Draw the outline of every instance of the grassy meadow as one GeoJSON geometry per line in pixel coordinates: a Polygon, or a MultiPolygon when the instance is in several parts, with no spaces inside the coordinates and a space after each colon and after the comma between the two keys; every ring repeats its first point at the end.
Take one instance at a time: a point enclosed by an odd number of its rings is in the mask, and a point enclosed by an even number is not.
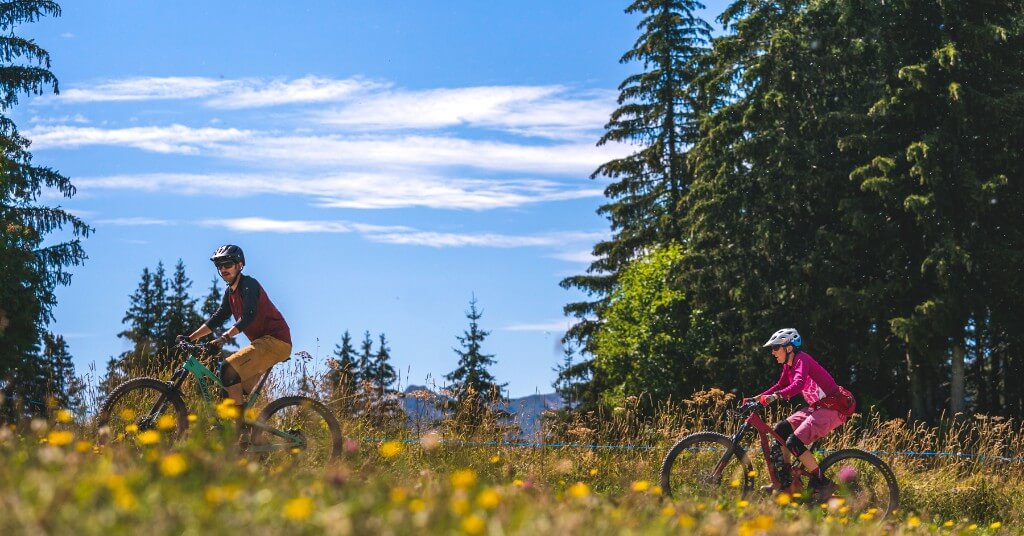
{"type": "MultiPolygon", "coordinates": [[[[0,428],[0,534],[210,534],[518,534],[879,534],[1015,534],[1024,528],[1024,463],[984,458],[882,456],[895,470],[902,490],[901,509],[885,520],[853,515],[842,504],[810,505],[801,497],[752,494],[740,500],[717,496],[665,498],[657,485],[660,463],[669,446],[684,434],[698,430],[733,431],[737,423],[722,412],[736,403],[732,396],[713,389],[675,406],[661,408],[654,419],[640,419],[634,409],[626,406],[587,421],[549,421],[543,439],[549,442],[655,446],[651,449],[536,448],[501,445],[501,426],[460,426],[460,418],[409,428],[388,419],[341,417],[346,439],[343,457],[327,466],[271,465],[238,452],[233,422],[190,398],[191,424],[185,439],[171,443],[165,429],[138,433],[110,446],[97,446],[97,431],[90,418],[52,407],[49,417],[0,428]]],[[[857,415],[820,447],[827,449],[854,445],[868,450],[966,452],[997,457],[1024,457],[1024,438],[1015,423],[981,416],[938,427],[912,426],[901,420],[883,420],[869,412],[857,415]]],[[[773,420],[789,408],[774,407],[773,420]]],[[[758,454],[754,466],[763,473],[763,461],[758,454]]],[[[270,392],[292,389],[281,383],[270,392]]]]}

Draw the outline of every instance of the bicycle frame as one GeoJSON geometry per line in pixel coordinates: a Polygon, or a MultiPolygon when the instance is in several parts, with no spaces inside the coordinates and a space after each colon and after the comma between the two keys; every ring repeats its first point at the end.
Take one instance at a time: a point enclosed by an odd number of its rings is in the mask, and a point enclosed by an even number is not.
{"type": "MultiPolygon", "coordinates": [[[[168,383],[172,390],[180,392],[183,385],[189,374],[193,375],[196,379],[201,396],[207,405],[213,405],[213,400],[210,387],[215,386],[221,389],[226,389],[219,377],[194,356],[191,353],[181,367],[173,373],[168,383]]],[[[303,442],[302,438],[257,421],[249,421],[244,419],[244,411],[254,406],[260,392],[269,375],[269,369],[261,378],[244,403],[241,418],[245,424],[291,441],[300,447],[303,442]]],[[[154,405],[153,410],[141,421],[151,426],[156,417],[162,414],[168,402],[162,395],[154,405]]],[[[250,448],[254,452],[266,452],[280,448],[253,447],[250,448]]]]}
{"type": "MultiPolygon", "coordinates": [[[[720,477],[731,457],[735,454],[742,460],[747,460],[747,450],[742,447],[743,438],[752,430],[756,432],[760,441],[760,446],[764,456],[766,468],[774,489],[781,489],[781,482],[774,465],[770,460],[771,439],[777,441],[781,447],[784,456],[788,456],[791,461],[796,459],[781,436],[761,418],[756,410],[751,410],[744,422],[732,438],[732,442],[736,451],[732,452],[727,451],[715,467],[714,476],[720,477]]],[[[791,485],[785,491],[792,493],[802,491],[801,477],[811,475],[802,467],[792,466],[793,476],[791,485]]]]}

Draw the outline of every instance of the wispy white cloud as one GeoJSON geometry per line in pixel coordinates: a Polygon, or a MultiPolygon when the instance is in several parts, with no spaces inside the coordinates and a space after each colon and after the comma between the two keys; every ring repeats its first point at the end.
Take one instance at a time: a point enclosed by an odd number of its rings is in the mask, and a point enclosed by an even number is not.
{"type": "Polygon", "coordinates": [[[98,225],[131,226],[160,226],[174,224],[171,221],[162,219],[143,217],[125,217],[123,218],[113,218],[96,220],[94,223],[98,225]]]}
{"type": "Polygon", "coordinates": [[[446,88],[416,91],[402,90],[371,95],[340,108],[315,113],[314,117],[323,123],[357,130],[420,129],[466,126],[499,129],[526,135],[554,138],[573,138],[596,131],[604,124],[615,104],[614,92],[607,91],[592,91],[581,94],[571,94],[567,88],[559,86],[484,86],[463,88],[446,88]]]}
{"type": "Polygon", "coordinates": [[[439,248],[466,247],[511,248],[536,247],[556,247],[571,243],[595,240],[604,233],[576,232],[558,232],[530,235],[515,235],[488,233],[444,233],[424,231],[404,226],[385,226],[365,224],[341,220],[280,220],[257,217],[230,219],[213,219],[201,221],[202,225],[226,228],[238,232],[255,232],[284,234],[307,233],[358,233],[371,241],[399,245],[412,245],[439,248]]]}
{"type": "Polygon", "coordinates": [[[76,178],[75,183],[81,194],[88,196],[107,190],[128,190],[173,193],[183,195],[211,195],[225,197],[236,197],[260,195],[291,195],[311,197],[316,205],[324,207],[368,209],[390,209],[414,207],[476,211],[515,207],[545,202],[601,196],[601,190],[587,183],[532,179],[473,179],[451,178],[438,175],[422,175],[394,173],[369,173],[352,172],[307,176],[232,173],[226,174],[147,174],[76,178]]]}
{"type": "Polygon", "coordinates": [[[359,233],[396,232],[412,230],[402,226],[379,226],[338,220],[328,221],[302,220],[278,220],[256,217],[225,219],[212,219],[203,221],[202,225],[222,227],[235,231],[244,232],[260,232],[286,234],[303,233],[359,233]]]}
{"type": "Polygon", "coordinates": [[[130,147],[160,153],[172,153],[195,154],[224,142],[244,140],[252,136],[251,132],[230,128],[192,128],[181,125],[140,127],[109,129],[63,125],[48,126],[40,125],[28,130],[26,134],[33,142],[33,148],[37,150],[56,148],[73,148],[98,145],[130,147]]]}
{"type": "MultiPolygon", "coordinates": [[[[582,249],[580,250],[571,250],[554,253],[549,257],[569,262],[590,264],[597,259],[592,253],[592,249],[582,249]]],[[[604,240],[608,238],[607,236],[603,236],[599,239],[604,240]]]]}
{"type": "Polygon", "coordinates": [[[294,169],[298,167],[347,167],[378,168],[384,166],[472,167],[485,170],[588,175],[599,163],[628,154],[629,147],[610,144],[598,147],[591,143],[561,143],[549,145],[529,145],[488,140],[475,140],[438,136],[361,136],[319,135],[274,135],[232,128],[195,128],[179,125],[106,129],[68,125],[39,125],[26,132],[36,150],[79,147],[93,145],[122,146],[162,153],[202,154],[266,166],[294,169]]]}
{"type": "Polygon", "coordinates": [[[559,320],[539,323],[525,323],[513,324],[505,326],[499,329],[506,331],[527,332],[542,332],[559,333],[567,331],[580,320],[573,317],[559,320]]]}
{"type": "Polygon", "coordinates": [[[388,84],[357,77],[346,79],[334,79],[311,76],[294,79],[237,79],[231,80],[203,77],[136,77],[103,81],[95,84],[79,86],[64,90],[61,94],[42,98],[37,102],[65,104],[99,102],[175,100],[202,100],[205,106],[220,109],[234,109],[264,107],[294,104],[341,102],[365,91],[385,89],[388,84]]]}
{"type": "Polygon", "coordinates": [[[458,126],[495,129],[522,135],[554,139],[578,139],[584,136],[590,137],[603,126],[615,104],[615,92],[610,90],[576,90],[563,86],[483,86],[415,90],[396,88],[390,82],[370,80],[359,76],[342,79],[309,76],[293,79],[220,79],[204,77],[140,77],[110,80],[67,89],[59,95],[43,97],[34,101],[41,103],[67,103],[173,100],[199,100],[205,107],[230,110],[288,105],[335,105],[331,108],[308,112],[318,124],[353,131],[367,131],[417,129],[434,129],[458,126]]]}
{"type": "Polygon", "coordinates": [[[360,78],[352,78],[339,80],[310,76],[292,80],[274,80],[263,83],[253,82],[238,84],[223,94],[207,100],[205,104],[209,107],[227,109],[253,108],[291,104],[305,104],[343,101],[366,91],[385,87],[388,85],[360,78]]]}
{"type": "Polygon", "coordinates": [[[72,39],[76,37],[76,35],[70,32],[65,32],[60,34],[60,37],[67,39],[72,39]]]}
{"type": "Polygon", "coordinates": [[[371,234],[367,238],[372,241],[392,244],[428,246],[437,248],[464,247],[518,248],[525,247],[551,247],[563,245],[567,243],[594,239],[601,233],[581,233],[575,232],[555,233],[536,235],[514,235],[487,233],[477,234],[444,233],[421,231],[404,231],[371,234]]]}
{"type": "Polygon", "coordinates": [[[200,77],[137,77],[100,82],[91,86],[75,87],[64,90],[58,95],[42,98],[39,102],[78,103],[95,102],[167,100],[195,99],[210,96],[236,86],[238,82],[200,77]]]}

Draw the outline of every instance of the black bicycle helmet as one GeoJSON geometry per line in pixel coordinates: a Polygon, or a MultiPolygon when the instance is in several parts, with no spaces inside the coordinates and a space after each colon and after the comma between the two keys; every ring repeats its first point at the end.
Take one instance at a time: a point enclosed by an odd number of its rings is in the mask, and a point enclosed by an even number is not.
{"type": "Polygon", "coordinates": [[[215,264],[223,260],[229,260],[243,264],[245,263],[245,259],[243,251],[239,246],[228,244],[218,248],[210,258],[215,264]]]}

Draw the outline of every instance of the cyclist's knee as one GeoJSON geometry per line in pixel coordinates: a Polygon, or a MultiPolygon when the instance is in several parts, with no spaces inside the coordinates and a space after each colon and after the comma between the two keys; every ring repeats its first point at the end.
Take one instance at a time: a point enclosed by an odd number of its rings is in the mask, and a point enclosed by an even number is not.
{"type": "Polygon", "coordinates": [[[803,442],[794,434],[790,434],[786,441],[787,446],[793,454],[798,457],[808,450],[807,449],[803,442]]]}
{"type": "Polygon", "coordinates": [[[775,424],[774,429],[777,434],[782,438],[786,438],[794,433],[792,425],[785,419],[775,424]]]}
{"type": "Polygon", "coordinates": [[[227,387],[239,384],[242,380],[239,374],[231,364],[225,361],[220,364],[220,378],[224,386],[227,387]]]}

